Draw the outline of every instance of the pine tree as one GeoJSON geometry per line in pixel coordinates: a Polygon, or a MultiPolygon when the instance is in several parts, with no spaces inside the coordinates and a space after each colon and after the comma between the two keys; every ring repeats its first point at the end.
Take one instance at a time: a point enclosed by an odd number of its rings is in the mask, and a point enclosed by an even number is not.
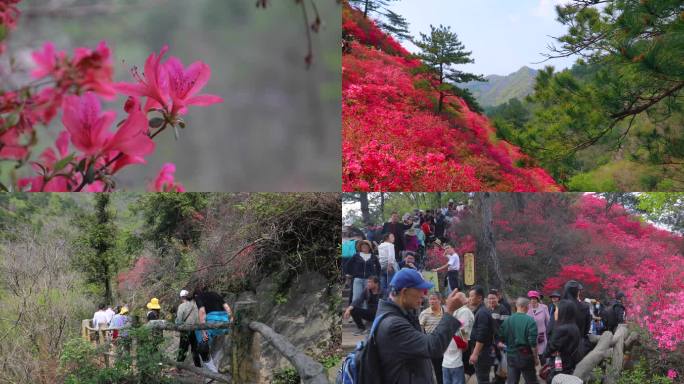
{"type": "MultiPolygon", "coordinates": [[[[566,35],[556,38],[558,46],[552,46],[548,58],[579,56],[577,64],[570,70],[556,72],[550,67],[539,73],[532,100],[540,107],[527,128],[528,143],[524,146],[558,177],[571,176],[584,166],[579,163],[583,150],[614,152],[617,158],[624,158],[624,153],[630,154],[629,160],[641,164],[648,163],[660,167],[664,176],[672,178],[668,183],[683,183],[684,142],[682,121],[684,80],[684,7],[681,0],[611,0],[605,1],[575,0],[557,8],[558,20],[569,27],[566,35]]],[[[646,188],[669,188],[655,175],[644,175],[652,180],[646,188]]]]}
{"type": "Polygon", "coordinates": [[[363,12],[365,18],[372,16],[376,21],[378,26],[383,30],[401,40],[410,40],[412,37],[408,29],[409,25],[408,21],[404,17],[389,9],[390,2],[397,0],[349,0],[350,4],[354,5],[363,12]]]}
{"type": "Polygon", "coordinates": [[[389,4],[389,2],[394,0],[349,0],[349,3],[356,6],[359,9],[363,11],[364,17],[368,18],[370,14],[376,13],[377,14],[382,14],[383,10],[386,9],[389,4]]]}
{"type": "Polygon", "coordinates": [[[408,29],[409,25],[406,19],[402,16],[387,8],[385,15],[385,21],[380,24],[380,26],[383,30],[401,40],[411,40],[412,37],[408,29]]]}
{"type": "Polygon", "coordinates": [[[426,71],[432,74],[437,85],[437,90],[440,96],[437,109],[437,113],[441,113],[443,108],[444,98],[449,95],[454,95],[465,94],[461,89],[456,87],[454,83],[462,83],[470,81],[486,81],[483,76],[460,71],[452,67],[455,65],[461,64],[474,63],[474,60],[470,57],[473,52],[465,51],[465,47],[456,34],[450,30],[450,27],[441,25],[437,27],[430,25],[431,31],[429,35],[421,33],[421,41],[414,41],[414,44],[420,48],[422,52],[417,55],[424,63],[426,71]]]}
{"type": "Polygon", "coordinates": [[[118,231],[113,219],[113,213],[110,207],[110,195],[105,193],[95,194],[95,213],[76,217],[76,223],[81,232],[75,242],[76,253],[74,259],[75,266],[85,273],[88,282],[94,286],[105,302],[111,304],[113,299],[112,278],[120,264],[116,250],[116,239],[118,231]]]}

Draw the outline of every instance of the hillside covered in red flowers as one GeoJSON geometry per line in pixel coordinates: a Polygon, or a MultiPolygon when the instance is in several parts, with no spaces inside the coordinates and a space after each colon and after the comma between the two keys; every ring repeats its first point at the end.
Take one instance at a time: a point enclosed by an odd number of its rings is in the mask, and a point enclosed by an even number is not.
{"type": "Polygon", "coordinates": [[[439,115],[433,113],[438,94],[431,90],[428,78],[415,71],[422,63],[415,59],[398,43],[379,29],[374,22],[363,17],[362,13],[346,4],[343,10],[343,104],[342,120],[343,154],[343,191],[476,191],[480,190],[511,191],[558,191],[562,189],[545,170],[536,166],[535,161],[522,153],[519,148],[496,138],[495,130],[486,117],[471,111],[461,98],[447,97],[445,110],[439,115]]]}

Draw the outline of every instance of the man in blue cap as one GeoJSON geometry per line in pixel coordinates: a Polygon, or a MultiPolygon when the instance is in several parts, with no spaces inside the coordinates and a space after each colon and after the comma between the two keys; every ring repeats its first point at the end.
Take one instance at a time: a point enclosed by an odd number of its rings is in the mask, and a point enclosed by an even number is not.
{"type": "Polygon", "coordinates": [[[378,309],[378,316],[387,313],[377,327],[375,338],[378,350],[380,363],[378,369],[383,379],[382,383],[411,383],[416,384],[433,383],[433,369],[431,359],[442,357],[454,335],[461,326],[460,322],[452,316],[455,310],[463,306],[466,301],[463,295],[457,295],[459,290],[454,290],[446,299],[444,315],[433,332],[427,335],[421,329],[416,311],[420,309],[424,298],[434,285],[423,279],[422,275],[416,270],[405,268],[396,273],[390,284],[390,296],[388,300],[381,300],[378,309]]]}

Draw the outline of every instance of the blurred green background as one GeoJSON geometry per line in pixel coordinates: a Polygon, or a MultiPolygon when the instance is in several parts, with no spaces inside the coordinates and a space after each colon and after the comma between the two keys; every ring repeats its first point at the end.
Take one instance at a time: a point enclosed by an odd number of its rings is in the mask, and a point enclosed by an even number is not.
{"type": "MultiPolygon", "coordinates": [[[[307,71],[304,61],[307,51],[306,31],[301,8],[291,0],[272,0],[268,9],[256,8],[254,0],[24,0],[21,5],[23,13],[18,29],[11,35],[10,52],[27,70],[30,65],[30,53],[48,40],[54,41],[58,48],[70,51],[77,46],[93,46],[105,39],[113,50],[117,81],[132,81],[129,70],[134,66],[143,67],[146,57],[166,44],[170,45],[170,54],[179,57],[185,65],[201,59],[212,67],[212,77],[203,92],[223,96],[225,103],[209,107],[192,107],[186,117],[188,125],[177,142],[172,131],[165,132],[158,140],[157,152],[148,159],[148,165],[129,167],[118,174],[118,189],[144,190],[165,162],[174,162],[177,166],[176,179],[184,184],[189,191],[293,191],[298,190],[339,191],[341,183],[340,151],[341,113],[341,6],[334,0],[314,0],[322,19],[322,30],[313,36],[314,63],[307,71]]],[[[42,145],[51,145],[62,125],[57,119],[43,136],[42,145]]],[[[107,107],[120,111],[125,100],[121,96],[107,107]]]]}

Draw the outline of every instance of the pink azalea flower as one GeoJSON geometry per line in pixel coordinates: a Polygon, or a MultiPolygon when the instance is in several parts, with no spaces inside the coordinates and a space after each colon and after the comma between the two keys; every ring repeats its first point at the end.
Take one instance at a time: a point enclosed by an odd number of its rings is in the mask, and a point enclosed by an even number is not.
{"type": "Polygon", "coordinates": [[[56,177],[45,183],[42,176],[34,176],[36,177],[19,179],[17,186],[21,191],[36,192],[68,192],[67,185],[68,180],[63,177],[56,177]]]}
{"type": "Polygon", "coordinates": [[[17,127],[13,127],[0,134],[0,158],[5,159],[11,159],[18,160],[24,158],[28,153],[26,146],[20,143],[22,135],[17,127]]]}
{"type": "Polygon", "coordinates": [[[117,117],[113,111],[101,112],[101,107],[99,99],[94,94],[89,92],[82,96],[66,96],[63,103],[63,111],[62,121],[65,127],[70,134],[72,142],[77,149],[83,152],[87,155],[92,155],[96,154],[102,150],[106,143],[108,138],[108,129],[117,117]]]}
{"type": "Polygon", "coordinates": [[[67,96],[64,101],[64,112],[62,120],[64,125],[71,136],[72,142],[76,148],[88,155],[94,155],[106,153],[110,151],[118,151],[133,156],[145,156],[154,151],[155,144],[147,135],[147,117],[139,108],[133,109],[126,120],[113,135],[108,131],[115,118],[115,113],[111,111],[102,113],[100,102],[93,93],[89,92],[82,96],[67,96]]]}
{"type": "Polygon", "coordinates": [[[149,154],[153,152],[155,148],[155,142],[146,134],[148,125],[147,115],[139,108],[139,103],[136,103],[137,107],[130,110],[128,119],[124,122],[115,134],[108,140],[103,150],[108,151],[115,150],[131,156],[136,156],[141,157],[149,154]]]}
{"type": "Polygon", "coordinates": [[[109,100],[113,99],[117,94],[116,90],[111,82],[113,77],[114,70],[111,61],[111,52],[106,42],[101,40],[96,49],[85,48],[81,47],[74,50],[74,55],[73,64],[78,70],[82,78],[79,82],[80,86],[86,89],[97,93],[109,100]]]}
{"type": "Polygon", "coordinates": [[[674,380],[678,375],[677,371],[673,369],[669,369],[667,373],[668,378],[671,378],[669,379],[674,380]]]}
{"type": "Polygon", "coordinates": [[[168,50],[168,46],[164,46],[158,54],[153,53],[147,58],[142,76],[134,69],[133,74],[138,83],[118,83],[114,85],[114,88],[121,93],[131,96],[148,97],[148,104],[146,108],[150,106],[150,99],[153,100],[161,106],[166,108],[166,75],[161,61],[163,57],[168,50]]]}
{"type": "Polygon", "coordinates": [[[97,180],[85,188],[87,192],[104,192],[105,188],[105,183],[99,180],[97,180]]]}
{"type": "Polygon", "coordinates": [[[178,58],[174,57],[169,58],[166,62],[162,63],[163,57],[168,50],[168,46],[164,46],[158,55],[153,52],[146,61],[143,76],[134,70],[133,74],[138,83],[117,83],[114,88],[127,96],[148,97],[145,110],[155,107],[169,108],[169,102],[172,102],[171,115],[184,114],[188,105],[206,106],[222,102],[222,97],[206,94],[197,95],[206,84],[211,75],[211,69],[206,63],[199,61],[192,64],[186,69],[178,58]]]}
{"type": "Polygon", "coordinates": [[[64,51],[56,52],[53,42],[48,41],[43,46],[42,50],[34,51],[31,55],[37,67],[30,73],[33,78],[39,79],[47,76],[53,74],[57,69],[58,60],[62,60],[66,55],[64,51]]]}
{"type": "Polygon", "coordinates": [[[185,112],[187,106],[193,105],[202,106],[208,106],[214,104],[223,102],[222,98],[215,95],[205,94],[197,95],[206,84],[211,75],[211,69],[206,63],[199,61],[192,64],[185,69],[179,58],[171,57],[165,64],[168,77],[169,94],[173,102],[172,115],[185,112]]]}
{"type": "Polygon", "coordinates": [[[165,163],[162,168],[160,172],[156,178],[152,187],[152,192],[185,192],[185,189],[181,183],[175,183],[174,176],[176,169],[175,165],[172,163],[165,163]]]}

